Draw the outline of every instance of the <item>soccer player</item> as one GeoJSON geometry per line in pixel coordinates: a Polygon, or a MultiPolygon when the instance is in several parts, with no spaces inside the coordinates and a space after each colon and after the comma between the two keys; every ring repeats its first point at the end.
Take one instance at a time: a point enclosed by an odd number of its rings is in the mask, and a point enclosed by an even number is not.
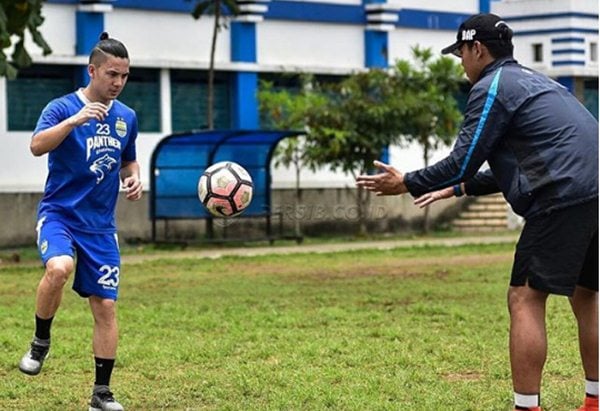
{"type": "Polygon", "coordinates": [[[38,250],[45,267],[45,272],[37,288],[35,318],[35,333],[29,350],[20,361],[19,370],[30,375],[38,375],[51,347],[51,324],[61,302],[63,287],[75,269],[73,288],[82,298],[87,298],[94,318],[93,349],[95,360],[95,381],[89,410],[122,411],[123,407],[115,400],[109,386],[117,351],[118,331],[115,307],[120,279],[120,256],[114,215],[120,182],[126,193],[126,199],[135,201],[142,197],[139,166],[136,160],[137,119],[134,111],[116,99],[124,88],[129,74],[129,59],[127,50],[123,44],[103,33],[89,56],[88,72],[90,80],[86,87],[52,101],[44,108],[33,134],[30,147],[34,156],[48,155],[48,175],[43,196],[38,207],[37,238],[38,250]]]}
{"type": "Polygon", "coordinates": [[[578,325],[580,350],[585,376],[586,397],[581,411],[598,411],[598,122],[568,90],[549,78],[517,63],[513,58],[512,30],[495,14],[479,14],[469,18],[459,26],[456,42],[442,50],[443,54],[452,53],[461,58],[466,75],[473,86],[469,94],[463,122],[453,149],[448,157],[429,167],[405,174],[386,164],[375,162],[382,172],[373,176],[364,175],[357,177],[357,184],[378,195],[413,194],[416,204],[422,207],[440,199],[464,195],[481,195],[502,192],[514,211],[525,218],[525,225],[517,245],[508,295],[510,318],[510,355],[515,406],[519,410],[540,410],[540,391],[542,371],[546,357],[545,306],[549,294],[568,296],[578,325]],[[490,169],[478,172],[485,160],[490,169]]]}

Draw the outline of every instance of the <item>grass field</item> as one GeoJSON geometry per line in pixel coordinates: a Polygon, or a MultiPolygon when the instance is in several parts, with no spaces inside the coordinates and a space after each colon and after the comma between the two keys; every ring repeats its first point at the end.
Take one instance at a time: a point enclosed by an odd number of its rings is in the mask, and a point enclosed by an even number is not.
{"type": "MultiPolygon", "coordinates": [[[[355,251],[346,253],[281,255],[194,260],[162,260],[123,265],[119,305],[121,337],[118,359],[112,382],[113,389],[128,411],[172,410],[511,410],[512,396],[507,348],[508,317],[505,301],[513,244],[484,246],[424,247],[386,251],[355,251]]],[[[54,324],[52,353],[39,377],[28,377],[17,371],[17,364],[32,336],[35,287],[41,274],[40,267],[9,267],[0,269],[0,410],[84,410],[94,377],[91,344],[92,319],[87,303],[68,289],[54,324]]],[[[576,331],[566,298],[550,298],[548,310],[549,356],[545,370],[542,400],[546,411],[574,410],[581,402],[583,387],[576,341],[576,331]]]]}

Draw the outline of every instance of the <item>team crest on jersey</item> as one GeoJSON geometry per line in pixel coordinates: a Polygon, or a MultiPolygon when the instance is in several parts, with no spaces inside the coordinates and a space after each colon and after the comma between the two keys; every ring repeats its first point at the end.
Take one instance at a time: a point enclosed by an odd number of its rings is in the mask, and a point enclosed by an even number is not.
{"type": "Polygon", "coordinates": [[[48,248],[48,242],[49,241],[45,240],[40,244],[40,250],[41,254],[45,254],[48,248]]]}
{"type": "Polygon", "coordinates": [[[118,136],[124,138],[127,134],[127,123],[120,118],[116,120],[115,126],[116,132],[118,136]]]}

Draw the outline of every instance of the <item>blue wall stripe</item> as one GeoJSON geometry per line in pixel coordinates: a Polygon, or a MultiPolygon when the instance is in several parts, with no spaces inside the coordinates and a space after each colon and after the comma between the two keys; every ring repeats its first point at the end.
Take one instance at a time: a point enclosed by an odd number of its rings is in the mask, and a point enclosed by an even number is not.
{"type": "Polygon", "coordinates": [[[388,68],[388,32],[379,31],[365,30],[364,34],[365,42],[365,67],[374,68],[388,68]]]}
{"type": "Polygon", "coordinates": [[[364,24],[366,21],[363,5],[354,5],[332,4],[292,1],[279,1],[275,0],[268,3],[268,10],[265,14],[266,19],[284,20],[293,21],[306,21],[336,23],[355,24],[364,24]]]}
{"type": "MultiPolygon", "coordinates": [[[[98,41],[100,35],[104,30],[104,13],[88,12],[76,11],[76,54],[81,55],[88,56],[98,41]]],[[[87,64],[78,67],[76,71],[76,80],[77,86],[84,87],[89,81],[89,76],[87,72],[87,64]]]]}
{"type": "MultiPolygon", "coordinates": [[[[258,77],[256,72],[238,72],[232,74],[233,78],[232,87],[232,105],[231,110],[233,127],[245,129],[254,129],[258,128],[258,104],[256,95],[258,86],[258,77]]],[[[231,23],[231,57],[232,61],[243,62],[256,62],[256,24],[252,22],[237,22],[235,21],[231,23]]]]}
{"type": "Polygon", "coordinates": [[[581,49],[559,49],[555,50],[552,50],[552,54],[554,55],[563,54],[585,54],[585,50],[581,49]]]}
{"type": "Polygon", "coordinates": [[[583,66],[585,65],[585,61],[577,61],[570,60],[566,61],[554,61],[552,62],[552,66],[557,66],[572,65],[583,66]]]}
{"type": "Polygon", "coordinates": [[[231,28],[231,60],[241,62],[256,62],[256,24],[251,22],[239,22],[233,21],[230,26],[231,28]]]}
{"type": "Polygon", "coordinates": [[[537,14],[533,15],[513,16],[503,16],[503,20],[510,22],[520,21],[537,20],[545,19],[566,18],[574,18],[572,17],[581,18],[586,18],[598,20],[599,16],[598,14],[589,13],[573,12],[560,12],[562,13],[557,13],[537,14]]]}
{"type": "Polygon", "coordinates": [[[514,35],[536,35],[558,33],[571,33],[569,32],[577,33],[581,33],[598,34],[598,29],[578,28],[571,28],[565,27],[567,28],[543,29],[537,30],[533,30],[515,31],[514,35]]]}
{"type": "Polygon", "coordinates": [[[468,165],[472,156],[474,150],[482,133],[488,119],[489,114],[497,96],[497,91],[502,68],[500,68],[495,75],[489,89],[485,104],[476,129],[474,136],[460,170],[459,174],[451,179],[431,188],[435,189],[441,187],[445,187],[453,183],[462,181],[468,165]]]}
{"type": "Polygon", "coordinates": [[[491,10],[490,1],[492,0],[479,0],[479,13],[489,13],[491,10]]]}
{"type": "Polygon", "coordinates": [[[256,94],[258,81],[258,77],[257,73],[251,72],[238,72],[232,74],[233,78],[233,91],[232,108],[231,112],[232,116],[232,127],[238,129],[258,129],[259,125],[258,106],[256,94]]]}
{"type": "MultiPolygon", "coordinates": [[[[265,19],[293,21],[333,23],[366,25],[367,21],[364,6],[358,5],[312,2],[271,0],[267,5],[269,10],[264,14],[265,19]]],[[[403,9],[398,12],[399,20],[395,26],[423,29],[456,30],[461,23],[468,18],[470,14],[439,11],[432,11],[416,9],[403,9]]],[[[110,3],[116,8],[127,8],[188,13],[192,10],[194,2],[184,0],[115,0],[110,3]]],[[[45,0],[49,3],[62,4],[79,4],[79,0],[45,0]]],[[[479,0],[484,3],[491,0],[479,0]]]]}
{"type": "Polygon", "coordinates": [[[414,9],[401,9],[398,14],[399,18],[396,26],[425,29],[456,30],[464,20],[465,20],[471,15],[462,13],[438,12],[414,9]]]}
{"type": "MultiPolygon", "coordinates": [[[[179,12],[191,12],[192,9],[195,3],[191,1],[181,0],[150,0],[152,1],[144,0],[116,0],[107,2],[117,8],[130,8],[148,10],[157,10],[179,12]]],[[[80,4],[80,0],[44,0],[48,3],[61,4],[80,4]]]]}
{"type": "Polygon", "coordinates": [[[550,41],[553,43],[563,43],[567,42],[578,43],[583,43],[585,42],[585,38],[579,37],[562,37],[560,38],[554,38],[550,41]]]}

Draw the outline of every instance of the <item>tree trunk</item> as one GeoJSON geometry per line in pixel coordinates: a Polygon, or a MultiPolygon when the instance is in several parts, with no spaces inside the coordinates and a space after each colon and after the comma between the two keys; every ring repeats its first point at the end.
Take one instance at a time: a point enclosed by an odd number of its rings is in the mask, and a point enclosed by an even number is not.
{"type": "Polygon", "coordinates": [[[296,178],[295,184],[296,200],[294,224],[294,233],[297,238],[301,238],[302,234],[300,218],[301,214],[300,206],[301,208],[302,195],[300,187],[300,181],[301,165],[299,161],[294,161],[296,178]]]}
{"type": "Polygon", "coordinates": [[[368,234],[367,223],[367,216],[370,197],[369,196],[369,192],[361,187],[358,187],[357,192],[356,202],[358,214],[359,225],[358,236],[365,236],[368,234]]]}
{"type": "MultiPolygon", "coordinates": [[[[423,230],[426,234],[427,233],[431,230],[430,229],[429,206],[428,206],[424,208],[423,230]]],[[[423,152],[423,158],[425,167],[428,167],[429,163],[429,146],[430,145],[426,144],[422,147],[424,147],[423,152]]]]}
{"type": "Polygon", "coordinates": [[[207,99],[207,126],[209,130],[214,129],[214,117],[213,113],[214,99],[214,65],[216,46],[216,42],[218,34],[221,10],[221,0],[216,0],[215,5],[215,16],[211,49],[208,76],[207,99]]]}

